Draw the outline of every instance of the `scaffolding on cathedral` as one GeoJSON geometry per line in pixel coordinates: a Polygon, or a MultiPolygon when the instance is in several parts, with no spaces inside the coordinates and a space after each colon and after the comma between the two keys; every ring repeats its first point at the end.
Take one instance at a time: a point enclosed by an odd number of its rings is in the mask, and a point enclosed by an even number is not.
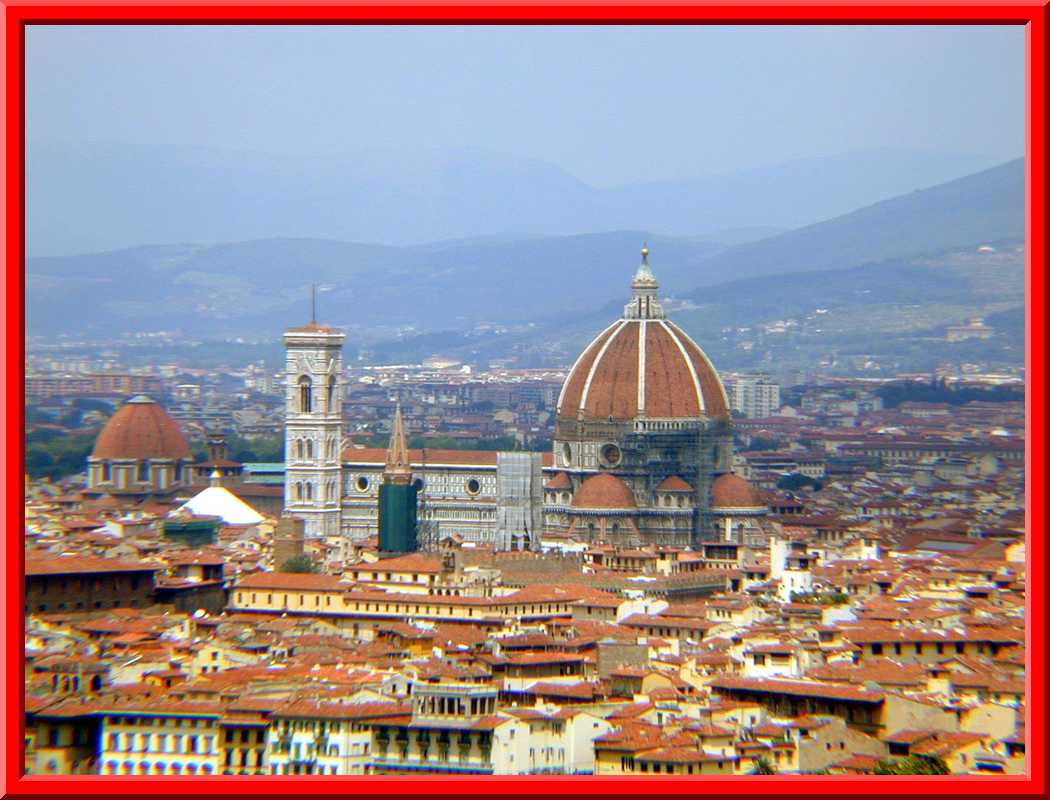
{"type": "MultiPolygon", "coordinates": [[[[417,544],[419,551],[427,553],[435,553],[439,551],[441,543],[440,531],[441,527],[439,521],[434,518],[432,510],[427,506],[427,488],[425,480],[420,479],[421,483],[419,494],[419,501],[417,517],[417,544]]],[[[421,473],[426,474],[426,450],[425,446],[422,450],[421,463],[421,473]]]]}
{"type": "Polygon", "coordinates": [[[527,452],[500,452],[497,456],[497,477],[498,483],[497,506],[497,521],[494,544],[497,551],[526,550],[540,551],[543,526],[543,497],[542,454],[527,452]]]}

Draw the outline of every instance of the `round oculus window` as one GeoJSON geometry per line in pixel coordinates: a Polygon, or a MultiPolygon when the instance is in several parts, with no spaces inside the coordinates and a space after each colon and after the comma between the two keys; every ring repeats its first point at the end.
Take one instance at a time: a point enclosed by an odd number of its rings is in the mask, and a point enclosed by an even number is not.
{"type": "Polygon", "coordinates": [[[355,486],[358,491],[363,492],[367,491],[370,484],[369,479],[365,476],[359,476],[355,482],[355,486]]]}
{"type": "Polygon", "coordinates": [[[480,493],[481,489],[481,483],[475,478],[471,478],[466,481],[465,487],[468,494],[474,496],[480,493]]]}
{"type": "Polygon", "coordinates": [[[603,463],[608,466],[617,466],[622,461],[622,455],[620,449],[617,445],[609,443],[601,447],[600,456],[603,463]]]}

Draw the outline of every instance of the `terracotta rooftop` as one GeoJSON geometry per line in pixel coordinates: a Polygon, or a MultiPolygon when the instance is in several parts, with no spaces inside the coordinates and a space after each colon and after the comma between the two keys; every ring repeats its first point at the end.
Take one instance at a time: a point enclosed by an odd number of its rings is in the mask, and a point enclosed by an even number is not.
{"type": "Polygon", "coordinates": [[[436,574],[442,572],[441,558],[428,556],[418,553],[411,553],[394,557],[382,558],[373,563],[362,562],[346,569],[350,572],[375,573],[421,573],[436,574]]]}
{"type": "Polygon", "coordinates": [[[303,573],[271,572],[257,572],[242,578],[237,582],[236,589],[278,589],[312,591],[339,591],[349,589],[349,584],[343,582],[340,576],[303,573]]]}
{"type": "Polygon", "coordinates": [[[79,555],[33,556],[27,558],[25,572],[26,576],[105,573],[110,572],[157,572],[162,567],[141,562],[132,562],[77,554],[79,555]]]}
{"type": "Polygon", "coordinates": [[[716,678],[708,685],[715,690],[743,690],[760,693],[781,694],[804,697],[815,697],[872,703],[882,703],[885,693],[847,686],[822,684],[811,681],[735,677],[725,676],[716,678]]]}

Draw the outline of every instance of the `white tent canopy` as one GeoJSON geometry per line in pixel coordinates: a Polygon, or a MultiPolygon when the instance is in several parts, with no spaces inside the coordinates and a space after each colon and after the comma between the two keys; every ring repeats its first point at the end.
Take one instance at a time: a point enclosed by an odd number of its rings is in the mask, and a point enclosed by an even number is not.
{"type": "Polygon", "coordinates": [[[174,515],[181,511],[188,511],[196,515],[215,516],[220,517],[224,523],[234,525],[252,525],[263,521],[264,517],[225,488],[217,486],[209,486],[171,513],[174,515]]]}

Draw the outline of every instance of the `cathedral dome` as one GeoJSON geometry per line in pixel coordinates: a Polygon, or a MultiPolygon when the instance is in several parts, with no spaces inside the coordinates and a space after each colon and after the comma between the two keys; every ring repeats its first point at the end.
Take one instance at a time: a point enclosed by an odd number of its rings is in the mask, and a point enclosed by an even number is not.
{"type": "Polygon", "coordinates": [[[574,508],[595,509],[633,509],[637,507],[633,492],[620,478],[608,473],[601,473],[590,477],[583,481],[573,498],[572,504],[574,508]]]}
{"type": "Polygon", "coordinates": [[[712,509],[762,509],[767,508],[767,504],[757,489],[745,479],[731,473],[727,473],[716,478],[712,485],[712,509]]]}
{"type": "Polygon", "coordinates": [[[145,395],[135,396],[119,409],[109,421],[97,439],[91,457],[100,459],[117,460],[170,459],[174,460],[189,459],[191,455],[187,441],[176,423],[160,405],[145,395]]]}
{"type": "Polygon", "coordinates": [[[665,419],[728,418],[728,400],[720,378],[710,361],[697,344],[679,327],[666,319],[656,297],[657,285],[647,262],[648,251],[643,249],[643,261],[632,283],[632,301],[626,306],[624,316],[598,335],[577,359],[564,383],[558,404],[557,416],[564,420],[630,421],[640,418],[665,419]]]}

